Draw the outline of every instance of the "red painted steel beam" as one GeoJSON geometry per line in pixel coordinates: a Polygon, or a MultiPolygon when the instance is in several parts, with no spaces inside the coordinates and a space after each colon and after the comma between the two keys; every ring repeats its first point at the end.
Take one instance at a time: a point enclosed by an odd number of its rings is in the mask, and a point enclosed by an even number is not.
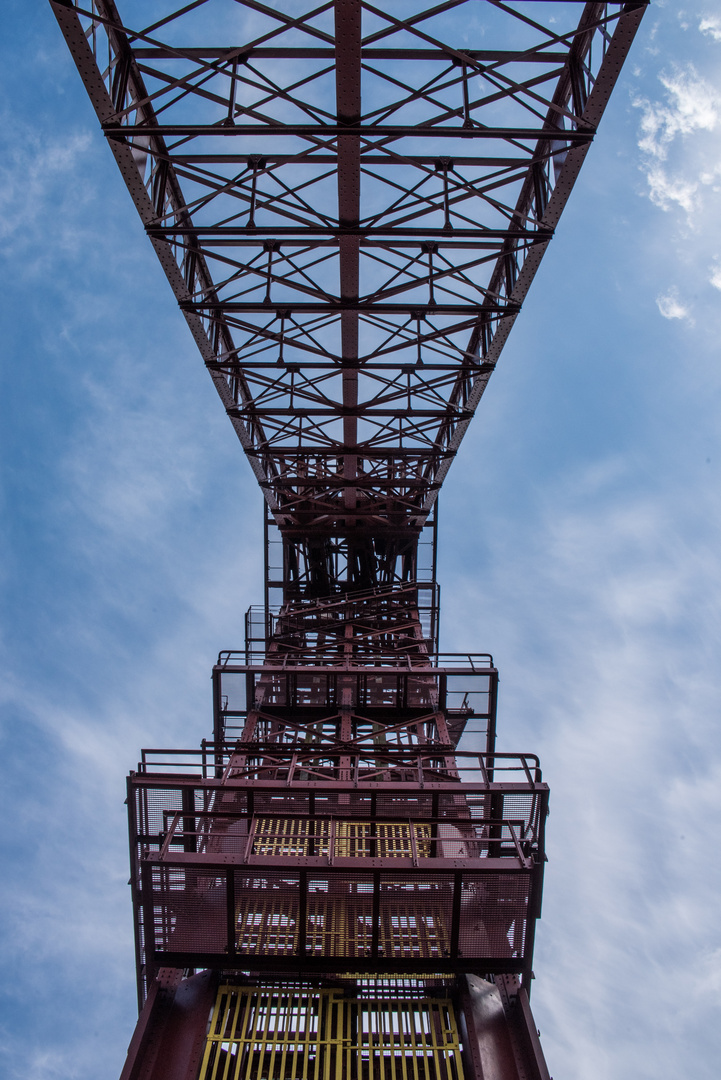
{"type": "MultiPolygon", "coordinates": [[[[50,0],[126,183],[279,527],[323,536],[365,519],[375,534],[405,529],[409,538],[428,512],[487,383],[557,222],[642,16],[645,4],[558,3],[547,26],[538,7],[527,22],[524,5],[487,4],[490,40],[496,21],[509,41],[516,22],[523,25],[524,48],[468,50],[459,28],[465,2],[396,15],[354,0],[334,4],[335,23],[321,25],[312,13],[239,1],[238,10],[252,10],[260,32],[225,49],[194,39],[192,7],[174,13],[172,43],[163,40],[164,28],[126,27],[113,0],[101,0],[92,8],[50,0]],[[336,453],[344,480],[335,507],[319,482],[326,513],[307,519],[307,496],[287,481],[286,445],[296,442],[310,462],[336,453]],[[368,467],[379,447],[394,445],[407,463],[405,500],[387,497],[397,468],[390,458],[374,489],[368,467]],[[372,380],[385,379],[404,408],[384,416],[375,413],[372,380]],[[429,398],[432,365],[446,366],[449,380],[432,386],[438,411],[418,419],[429,398]],[[500,125],[485,114],[501,105],[506,112],[500,125]],[[110,65],[92,53],[95,41],[109,53],[110,65]],[[364,32],[363,19],[373,17],[373,30],[364,32]]],[[[322,543],[303,557],[319,581],[334,581],[322,543]]]]}
{"type": "MultiPolygon", "coordinates": [[[[360,216],[360,136],[355,136],[339,140],[337,161],[338,221],[342,231],[338,238],[340,289],[341,308],[346,308],[340,316],[342,366],[343,442],[345,451],[355,449],[358,438],[357,410],[358,406],[358,351],[359,325],[357,312],[353,307],[358,303],[360,274],[359,267],[359,239],[357,233],[360,216]]],[[[361,112],[361,0],[337,0],[335,7],[335,56],[336,114],[340,129],[357,127],[361,112]]],[[[343,457],[343,476],[346,481],[356,480],[359,460],[355,454],[346,452],[343,457]]],[[[348,483],[343,492],[344,509],[350,511],[356,507],[356,489],[348,483]]],[[[351,528],[354,522],[351,517],[347,523],[351,528]]]]}

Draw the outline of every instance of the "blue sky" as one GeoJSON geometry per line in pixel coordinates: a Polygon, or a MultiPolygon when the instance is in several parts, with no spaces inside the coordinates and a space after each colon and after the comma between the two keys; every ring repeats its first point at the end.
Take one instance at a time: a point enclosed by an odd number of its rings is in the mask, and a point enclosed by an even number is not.
{"type": "MultiPolygon", "coordinates": [[[[539,752],[552,790],[545,910],[537,938],[533,1007],[555,1080],[716,1079],[720,1054],[721,936],[716,915],[721,882],[715,848],[721,801],[720,668],[721,528],[719,413],[721,402],[721,21],[711,2],[653,3],[568,208],[441,498],[442,645],[493,651],[501,672],[501,747],[539,752]]],[[[48,4],[5,0],[0,75],[0,198],[2,354],[2,667],[3,836],[0,1076],[25,1080],[117,1078],[136,1015],[124,808],[124,778],[143,745],[194,745],[210,729],[210,667],[219,649],[241,644],[243,610],[261,599],[260,495],[100,134],[48,4]]]]}

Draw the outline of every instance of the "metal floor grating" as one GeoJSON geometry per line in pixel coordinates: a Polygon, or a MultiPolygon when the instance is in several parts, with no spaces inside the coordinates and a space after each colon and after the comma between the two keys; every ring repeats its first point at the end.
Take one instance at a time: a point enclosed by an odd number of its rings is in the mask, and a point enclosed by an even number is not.
{"type": "Polygon", "coordinates": [[[239,987],[223,986],[219,989],[210,1024],[199,1080],[462,1080],[461,1048],[453,1003],[447,998],[396,998],[377,1000],[347,997],[339,990],[239,987]]]}

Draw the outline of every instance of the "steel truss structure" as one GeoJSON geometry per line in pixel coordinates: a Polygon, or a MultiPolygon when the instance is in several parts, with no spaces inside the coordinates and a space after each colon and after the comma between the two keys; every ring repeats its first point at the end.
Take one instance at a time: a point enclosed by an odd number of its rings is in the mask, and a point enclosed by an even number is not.
{"type": "Polygon", "coordinates": [[[213,671],[214,733],[197,751],[147,750],[127,782],[141,1019],[123,1077],[250,1077],[259,1069],[278,1079],[335,1074],[348,1065],[361,1076],[407,1074],[430,1080],[496,1075],[548,1079],[527,1001],[536,919],[540,916],[548,790],[534,755],[496,752],[497,672],[490,654],[431,654],[421,626],[417,588],[407,585],[286,604],[274,621],[266,651],[221,652],[213,671]],[[326,1014],[337,1017],[334,1033],[320,1022],[326,1014]],[[442,1030],[430,1018],[447,1016],[442,1030]]]}
{"type": "Polygon", "coordinates": [[[425,9],[415,0],[378,6],[365,0],[190,0],[178,8],[173,1],[49,0],[126,185],[264,495],[266,545],[265,608],[246,617],[246,651],[221,653],[214,671],[214,737],[195,752],[147,751],[129,781],[130,841],[141,1015],[123,1078],[383,1076],[547,1078],[528,1002],[535,920],[540,912],[547,792],[536,758],[495,751],[497,674],[490,655],[439,655],[435,557],[437,496],[562,213],[642,17],[645,3],[446,0],[425,9]]]}

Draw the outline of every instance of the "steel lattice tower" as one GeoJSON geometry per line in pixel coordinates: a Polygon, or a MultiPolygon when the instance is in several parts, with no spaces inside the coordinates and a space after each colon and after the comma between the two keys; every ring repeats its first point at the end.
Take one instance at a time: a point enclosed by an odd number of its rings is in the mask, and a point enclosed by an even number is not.
{"type": "Polygon", "coordinates": [[[440,655],[435,560],[437,494],[492,372],[574,184],[644,11],[645,3],[451,0],[423,9],[411,0],[388,3],[226,0],[140,2],[50,0],[123,178],[265,497],[266,573],[264,607],[247,613],[245,651],[221,653],[213,670],[214,728],[198,751],[147,751],[127,782],[140,1013],[122,1080],[321,1080],[548,1080],[528,1001],[535,922],[540,913],[548,790],[534,755],[496,752],[497,673],[490,654],[440,655]]]}

